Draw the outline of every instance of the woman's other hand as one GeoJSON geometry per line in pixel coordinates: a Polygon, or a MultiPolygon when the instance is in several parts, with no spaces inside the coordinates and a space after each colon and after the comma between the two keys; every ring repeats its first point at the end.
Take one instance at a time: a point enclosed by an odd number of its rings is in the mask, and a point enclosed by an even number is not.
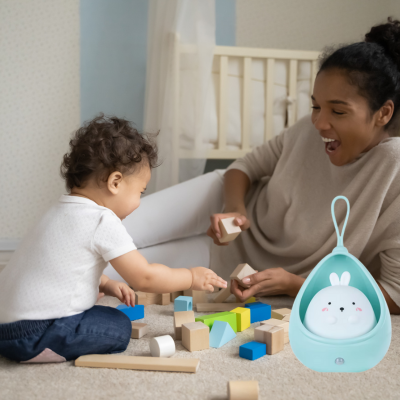
{"type": "Polygon", "coordinates": [[[207,231],[207,235],[211,237],[216,245],[225,246],[229,244],[229,242],[224,243],[220,243],[219,239],[221,238],[222,234],[219,225],[219,221],[223,219],[228,218],[235,217],[234,224],[240,227],[242,231],[247,230],[250,226],[250,221],[247,217],[245,210],[241,212],[222,213],[218,214],[213,214],[210,218],[211,224],[207,231]]]}
{"type": "Polygon", "coordinates": [[[247,299],[253,296],[268,296],[284,294],[295,297],[306,279],[291,273],[282,268],[270,268],[246,277],[242,280],[245,285],[252,285],[248,288],[244,288],[235,280],[231,280],[231,292],[243,302],[247,299]]]}
{"type": "Polygon", "coordinates": [[[210,292],[210,293],[214,291],[214,286],[221,288],[227,288],[227,282],[220,277],[213,271],[207,268],[201,267],[195,267],[190,269],[192,276],[192,284],[191,289],[194,290],[206,291],[210,292]]]}
{"type": "Polygon", "coordinates": [[[133,290],[125,283],[109,279],[102,288],[102,292],[106,295],[115,297],[119,299],[120,301],[128,306],[135,307],[135,294],[133,290]]]}

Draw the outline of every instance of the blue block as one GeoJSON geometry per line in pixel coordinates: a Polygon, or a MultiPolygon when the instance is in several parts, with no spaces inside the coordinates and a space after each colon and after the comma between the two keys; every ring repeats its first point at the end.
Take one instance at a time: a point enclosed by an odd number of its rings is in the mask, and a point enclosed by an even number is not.
{"type": "Polygon", "coordinates": [[[250,360],[255,360],[262,357],[267,354],[266,353],[266,344],[264,343],[260,343],[255,341],[251,341],[239,347],[239,356],[250,360]]]}
{"type": "Polygon", "coordinates": [[[174,310],[175,312],[180,311],[192,311],[192,297],[188,296],[180,296],[176,298],[174,302],[174,310]]]}
{"type": "Polygon", "coordinates": [[[255,302],[253,303],[244,304],[246,308],[250,308],[251,317],[251,323],[258,322],[270,319],[271,317],[271,307],[270,305],[259,302],[255,302]]]}
{"type": "Polygon", "coordinates": [[[236,335],[234,331],[228,322],[221,321],[215,320],[211,329],[209,339],[209,343],[210,347],[217,348],[221,347],[228,342],[236,337],[236,335]]]}
{"type": "Polygon", "coordinates": [[[140,319],[144,318],[144,305],[136,305],[133,307],[129,306],[129,307],[123,304],[124,305],[120,305],[116,308],[128,316],[131,321],[140,319]]]}

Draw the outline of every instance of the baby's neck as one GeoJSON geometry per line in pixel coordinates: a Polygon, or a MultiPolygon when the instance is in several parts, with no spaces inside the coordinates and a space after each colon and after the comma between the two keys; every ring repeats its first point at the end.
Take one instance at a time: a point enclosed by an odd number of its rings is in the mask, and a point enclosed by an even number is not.
{"type": "Polygon", "coordinates": [[[75,187],[71,189],[70,196],[77,196],[86,198],[92,201],[93,201],[100,206],[106,207],[105,203],[106,203],[103,198],[104,197],[101,189],[95,189],[90,187],[80,188],[75,187]]]}

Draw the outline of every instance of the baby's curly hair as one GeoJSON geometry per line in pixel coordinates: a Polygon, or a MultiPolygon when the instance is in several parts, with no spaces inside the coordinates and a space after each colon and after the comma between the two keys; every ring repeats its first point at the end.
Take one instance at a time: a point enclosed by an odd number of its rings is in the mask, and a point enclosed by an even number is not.
{"type": "Polygon", "coordinates": [[[60,168],[61,175],[66,182],[67,191],[71,191],[73,187],[84,187],[89,178],[95,177],[99,181],[106,182],[111,173],[118,171],[124,175],[133,173],[138,170],[146,163],[151,169],[157,167],[157,147],[154,139],[156,135],[141,135],[127,120],[113,116],[105,116],[101,114],[77,130],[69,143],[70,151],[63,156],[63,161],[60,168]]]}

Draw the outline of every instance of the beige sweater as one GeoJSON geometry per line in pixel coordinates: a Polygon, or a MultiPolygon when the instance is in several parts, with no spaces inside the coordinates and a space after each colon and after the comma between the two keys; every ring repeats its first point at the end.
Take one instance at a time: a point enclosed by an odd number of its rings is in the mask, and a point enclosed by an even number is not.
{"type": "MultiPolygon", "coordinates": [[[[400,137],[388,138],[369,151],[360,155],[354,162],[340,167],[333,165],[325,151],[325,144],[307,116],[288,129],[235,162],[228,169],[239,169],[249,176],[252,184],[246,199],[246,205],[251,227],[226,247],[213,246],[211,257],[211,267],[225,279],[239,263],[248,262],[254,269],[263,270],[268,268],[281,267],[292,273],[306,277],[322,258],[329,254],[336,245],[337,239],[331,215],[331,202],[338,195],[346,195],[351,205],[350,215],[344,237],[344,246],[367,267],[370,272],[382,285],[396,304],[400,306],[400,137]]],[[[336,216],[340,232],[346,215],[346,203],[339,199],[335,206],[336,216]]]]}

